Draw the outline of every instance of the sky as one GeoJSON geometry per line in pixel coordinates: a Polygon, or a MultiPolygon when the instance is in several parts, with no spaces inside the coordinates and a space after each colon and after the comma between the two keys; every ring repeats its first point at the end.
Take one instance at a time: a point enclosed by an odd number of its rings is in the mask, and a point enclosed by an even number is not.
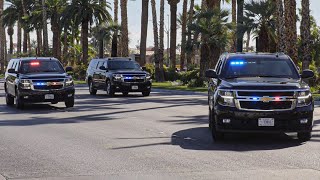
{"type": "MultiPolygon", "coordinates": [[[[141,0],[128,0],[128,18],[129,40],[129,48],[136,48],[136,45],[139,45],[140,39],[141,33],[140,35],[141,23],[141,13],[142,5],[141,0]]],[[[317,9],[320,8],[320,0],[310,0],[310,5],[311,13],[315,18],[318,25],[320,25],[320,11],[317,9]]],[[[149,4],[149,15],[148,28],[147,43],[147,47],[153,46],[153,34],[152,17],[151,4],[149,4]]],[[[167,0],[165,0],[165,29],[168,28],[168,23],[170,12],[170,7],[167,0]]],[[[157,8],[157,17],[159,22],[160,0],[155,0],[157,8]]],[[[182,30],[178,29],[177,34],[177,44],[181,43],[181,31],[182,30]]],[[[178,10],[177,14],[182,13],[183,0],[178,3],[178,10]]],[[[222,4],[222,8],[231,11],[231,5],[227,4],[222,4]]],[[[107,0],[111,5],[110,14],[114,15],[113,10],[113,0],[107,0]]],[[[297,0],[297,8],[301,8],[301,0],[297,0]]],[[[36,35],[33,33],[31,36],[32,40],[36,40],[36,35]]],[[[201,0],[195,0],[195,4],[201,4],[201,0]]],[[[120,2],[119,5],[119,23],[121,19],[120,12],[120,2]]],[[[167,37],[164,40],[165,48],[167,45],[167,37]]],[[[48,38],[52,39],[52,34],[50,33],[48,38]]],[[[16,42],[16,33],[14,36],[14,42],[16,42]]],[[[299,21],[297,24],[298,30],[299,34],[299,21]]],[[[188,8],[189,10],[189,5],[190,1],[188,4],[188,8]]],[[[48,28],[50,29],[50,25],[48,28]]],[[[15,29],[15,33],[17,32],[15,29]]],[[[245,0],[248,1],[250,0],[245,0]]],[[[5,5],[6,7],[6,2],[5,5]]]]}

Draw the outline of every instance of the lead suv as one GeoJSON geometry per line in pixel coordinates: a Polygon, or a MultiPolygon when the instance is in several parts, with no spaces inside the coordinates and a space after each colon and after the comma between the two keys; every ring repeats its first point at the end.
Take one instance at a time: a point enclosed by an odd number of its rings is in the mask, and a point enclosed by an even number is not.
{"type": "Polygon", "coordinates": [[[63,66],[57,59],[53,58],[35,58],[31,58],[11,59],[8,64],[7,69],[5,75],[5,84],[4,84],[6,96],[6,105],[12,105],[16,104],[16,107],[20,109],[27,103],[50,102],[54,104],[60,102],[65,102],[66,107],[74,107],[74,96],[75,90],[73,81],[71,76],[66,73],[73,70],[71,67],[67,67],[65,71],[63,66]]]}
{"type": "Polygon", "coordinates": [[[91,95],[95,95],[97,92],[97,90],[105,90],[109,96],[113,96],[117,92],[122,92],[122,94],[126,96],[130,92],[142,92],[142,96],[149,96],[151,91],[152,82],[150,74],[142,70],[138,63],[134,61],[129,58],[124,58],[120,57],[118,58],[94,59],[90,61],[89,66],[87,70],[86,81],[89,87],[89,91],[91,95]]]}
{"type": "Polygon", "coordinates": [[[209,125],[214,140],[221,140],[225,133],[232,132],[297,132],[298,139],[304,141],[310,140],[313,124],[313,117],[314,105],[309,86],[303,80],[313,77],[314,73],[309,70],[305,70],[300,74],[291,59],[286,55],[281,53],[275,54],[245,53],[237,54],[225,54],[220,57],[215,69],[207,70],[206,77],[210,78],[208,91],[209,111],[209,125]]]}

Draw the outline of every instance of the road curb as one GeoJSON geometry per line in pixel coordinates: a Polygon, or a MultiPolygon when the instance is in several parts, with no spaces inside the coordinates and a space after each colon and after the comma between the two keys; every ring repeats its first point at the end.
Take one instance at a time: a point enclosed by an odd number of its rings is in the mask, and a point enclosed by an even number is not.
{"type": "Polygon", "coordinates": [[[6,178],[0,174],[0,180],[6,180],[6,178]]]}

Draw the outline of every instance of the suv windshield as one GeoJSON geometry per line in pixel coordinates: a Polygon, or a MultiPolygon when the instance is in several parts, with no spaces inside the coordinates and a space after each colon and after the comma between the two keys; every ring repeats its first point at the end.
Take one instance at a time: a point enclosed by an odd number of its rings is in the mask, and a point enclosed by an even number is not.
{"type": "Polygon", "coordinates": [[[288,59],[267,59],[259,58],[257,59],[232,59],[228,60],[223,71],[222,72],[223,77],[228,78],[251,77],[266,77],[291,78],[295,79],[299,78],[299,76],[295,67],[292,62],[288,59]]]}
{"type": "Polygon", "coordinates": [[[36,73],[48,73],[46,72],[55,73],[63,73],[65,72],[59,61],[53,60],[33,60],[31,61],[22,61],[21,64],[20,72],[23,74],[36,73]]]}
{"type": "Polygon", "coordinates": [[[135,69],[139,69],[138,64],[133,61],[123,60],[117,60],[113,61],[108,61],[108,69],[111,70],[127,69],[131,69],[133,70],[135,69]]]}

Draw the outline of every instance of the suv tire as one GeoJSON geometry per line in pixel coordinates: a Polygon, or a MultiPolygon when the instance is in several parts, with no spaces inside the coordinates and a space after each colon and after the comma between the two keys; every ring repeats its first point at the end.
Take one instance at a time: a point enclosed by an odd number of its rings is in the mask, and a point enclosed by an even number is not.
{"type": "Polygon", "coordinates": [[[311,139],[312,135],[312,133],[310,132],[301,132],[297,134],[299,140],[303,142],[308,141],[311,139]]]}
{"type": "Polygon", "coordinates": [[[7,106],[11,106],[14,105],[14,97],[13,97],[7,93],[6,94],[6,104],[7,106]]]}
{"type": "Polygon", "coordinates": [[[112,87],[111,83],[112,82],[108,80],[106,83],[107,83],[106,91],[108,96],[113,97],[115,93],[112,87]]]}
{"type": "Polygon", "coordinates": [[[72,98],[70,98],[65,101],[65,106],[68,108],[74,107],[74,97],[72,98]]]}
{"type": "Polygon", "coordinates": [[[215,120],[216,118],[212,113],[211,111],[211,116],[212,120],[211,118],[210,123],[209,125],[213,140],[216,142],[220,141],[224,139],[224,133],[222,132],[217,131],[216,125],[215,124],[215,120]]]}
{"type": "Polygon", "coordinates": [[[97,91],[98,90],[94,89],[94,85],[92,80],[90,80],[89,83],[89,91],[90,95],[96,95],[97,91]]]}
{"type": "Polygon", "coordinates": [[[150,91],[146,91],[141,93],[143,94],[141,95],[145,96],[149,96],[150,95],[150,91]]]}
{"type": "Polygon", "coordinates": [[[17,89],[16,91],[15,104],[17,109],[23,109],[24,107],[24,103],[23,103],[19,94],[19,92],[17,89]]]}

